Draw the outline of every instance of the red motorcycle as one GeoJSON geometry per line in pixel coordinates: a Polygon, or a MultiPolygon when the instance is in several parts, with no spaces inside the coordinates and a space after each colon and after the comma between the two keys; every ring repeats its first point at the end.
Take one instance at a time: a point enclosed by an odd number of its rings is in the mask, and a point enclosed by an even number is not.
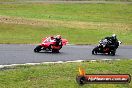
{"type": "Polygon", "coordinates": [[[48,51],[52,51],[54,53],[59,53],[59,51],[62,47],[63,46],[67,44],[69,42],[65,39],[63,39],[57,40],[56,38],[52,37],[47,37],[42,39],[42,43],[37,46],[36,47],[34,50],[34,52],[40,52],[41,50],[48,51]]]}

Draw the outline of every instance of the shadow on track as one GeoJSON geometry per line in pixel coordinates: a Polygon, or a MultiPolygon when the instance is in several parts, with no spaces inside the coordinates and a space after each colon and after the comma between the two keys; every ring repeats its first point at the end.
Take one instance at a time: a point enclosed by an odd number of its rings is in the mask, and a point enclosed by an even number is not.
{"type": "Polygon", "coordinates": [[[35,53],[48,54],[59,54],[57,55],[61,54],[64,54],[64,52],[55,53],[54,51],[54,53],[50,51],[42,51],[40,52],[35,52],[35,53]]]}
{"type": "Polygon", "coordinates": [[[118,54],[114,55],[102,54],[97,54],[95,55],[91,54],[94,56],[106,56],[111,57],[119,56],[121,55],[116,55],[118,54]]]}

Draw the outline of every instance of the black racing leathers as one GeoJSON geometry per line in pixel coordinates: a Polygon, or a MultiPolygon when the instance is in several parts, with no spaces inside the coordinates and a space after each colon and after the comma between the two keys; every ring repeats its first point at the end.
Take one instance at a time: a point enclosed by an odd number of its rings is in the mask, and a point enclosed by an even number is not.
{"type": "Polygon", "coordinates": [[[105,37],[106,40],[107,38],[108,44],[107,42],[107,47],[113,48],[117,49],[119,45],[117,38],[111,37],[105,37]]]}

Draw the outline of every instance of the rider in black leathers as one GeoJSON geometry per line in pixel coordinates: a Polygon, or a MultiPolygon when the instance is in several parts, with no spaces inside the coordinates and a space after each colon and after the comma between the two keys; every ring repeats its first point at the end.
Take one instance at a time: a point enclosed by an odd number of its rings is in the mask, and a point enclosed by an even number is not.
{"type": "Polygon", "coordinates": [[[58,45],[62,46],[62,44],[61,35],[57,35],[55,38],[56,43],[57,47],[58,45]]]}
{"type": "Polygon", "coordinates": [[[112,49],[117,49],[119,45],[118,40],[115,34],[114,34],[110,37],[105,37],[106,40],[107,38],[108,44],[107,42],[107,47],[114,48],[112,49]]]}

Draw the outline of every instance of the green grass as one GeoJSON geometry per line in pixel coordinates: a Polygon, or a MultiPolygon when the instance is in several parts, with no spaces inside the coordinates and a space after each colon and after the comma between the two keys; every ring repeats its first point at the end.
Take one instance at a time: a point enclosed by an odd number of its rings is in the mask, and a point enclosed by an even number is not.
{"type": "Polygon", "coordinates": [[[68,39],[70,43],[77,44],[97,44],[99,40],[106,36],[109,36],[114,33],[118,35],[119,40],[120,40],[125,44],[132,44],[132,5],[130,4],[51,4],[31,3],[29,4],[23,3],[21,4],[1,4],[0,7],[0,17],[4,17],[17,18],[17,17],[22,18],[25,20],[23,25],[14,21],[14,20],[8,22],[4,21],[0,22],[0,43],[38,43],[40,42],[42,37],[45,37],[51,35],[61,34],[64,38],[68,39]],[[44,23],[43,24],[37,25],[31,25],[32,21],[37,21],[35,20],[40,20],[44,23]],[[26,22],[27,20],[31,20],[27,23],[26,22]]]}
{"type": "Polygon", "coordinates": [[[0,2],[11,2],[18,1],[20,0],[0,0],[0,2]]]}
{"type": "Polygon", "coordinates": [[[119,41],[120,39],[123,43],[124,44],[132,44],[132,38],[131,40],[132,35],[132,31],[109,30],[98,28],[100,29],[90,29],[88,28],[84,29],[76,28],[72,28],[64,27],[59,25],[55,26],[47,26],[49,27],[37,26],[22,25],[8,24],[1,24],[0,22],[0,29],[3,29],[1,30],[0,31],[0,43],[8,43],[6,44],[15,43],[33,43],[39,43],[41,42],[41,38],[44,37],[51,35],[54,35],[61,34],[63,38],[65,38],[69,40],[69,43],[76,44],[97,44],[100,39],[104,38],[104,37],[109,35],[110,36],[113,34],[111,33],[116,33],[118,35],[119,41]]]}
{"type": "Polygon", "coordinates": [[[71,28],[67,28],[59,26],[50,27],[36,26],[23,25],[7,24],[9,25],[5,24],[0,24],[0,29],[3,29],[1,30],[0,31],[0,43],[10,43],[8,44],[13,43],[39,43],[41,42],[41,38],[44,37],[51,35],[54,35],[59,34],[64,35],[61,37],[68,39],[69,41],[69,43],[76,44],[95,44],[95,43],[97,44],[100,39],[108,35],[112,35],[110,34],[117,32],[118,35],[120,40],[125,44],[132,44],[131,38],[132,36],[131,34],[132,32],[127,33],[127,32],[125,33],[124,31],[124,33],[116,31],[114,32],[110,30],[105,30],[105,29],[100,30],[94,29],[85,29],[71,28]]]}
{"type": "Polygon", "coordinates": [[[45,4],[37,4],[33,3],[35,4],[1,4],[0,7],[0,15],[9,16],[23,17],[28,18],[45,19],[49,19],[53,20],[53,19],[57,20],[76,21],[95,22],[106,22],[123,23],[132,23],[132,5],[130,4],[45,4]]]}
{"type": "MultiPolygon", "coordinates": [[[[50,1],[123,1],[128,2],[126,1],[131,2],[132,0],[47,0],[50,1]]],[[[12,2],[17,1],[15,2],[20,1],[28,1],[26,0],[0,0],[0,2],[12,2]]],[[[48,1],[46,0],[27,0],[30,1],[48,1]]]]}
{"type": "Polygon", "coordinates": [[[23,66],[7,67],[3,69],[0,70],[0,88],[63,88],[61,87],[66,88],[103,88],[131,88],[132,86],[132,82],[129,84],[88,84],[83,86],[79,86],[76,82],[76,76],[78,73],[78,67],[81,66],[84,68],[85,68],[87,74],[128,74],[132,75],[132,60],[123,60],[119,61],[106,61],[90,62],[74,63],[56,64],[45,64],[33,66],[23,66]]]}

